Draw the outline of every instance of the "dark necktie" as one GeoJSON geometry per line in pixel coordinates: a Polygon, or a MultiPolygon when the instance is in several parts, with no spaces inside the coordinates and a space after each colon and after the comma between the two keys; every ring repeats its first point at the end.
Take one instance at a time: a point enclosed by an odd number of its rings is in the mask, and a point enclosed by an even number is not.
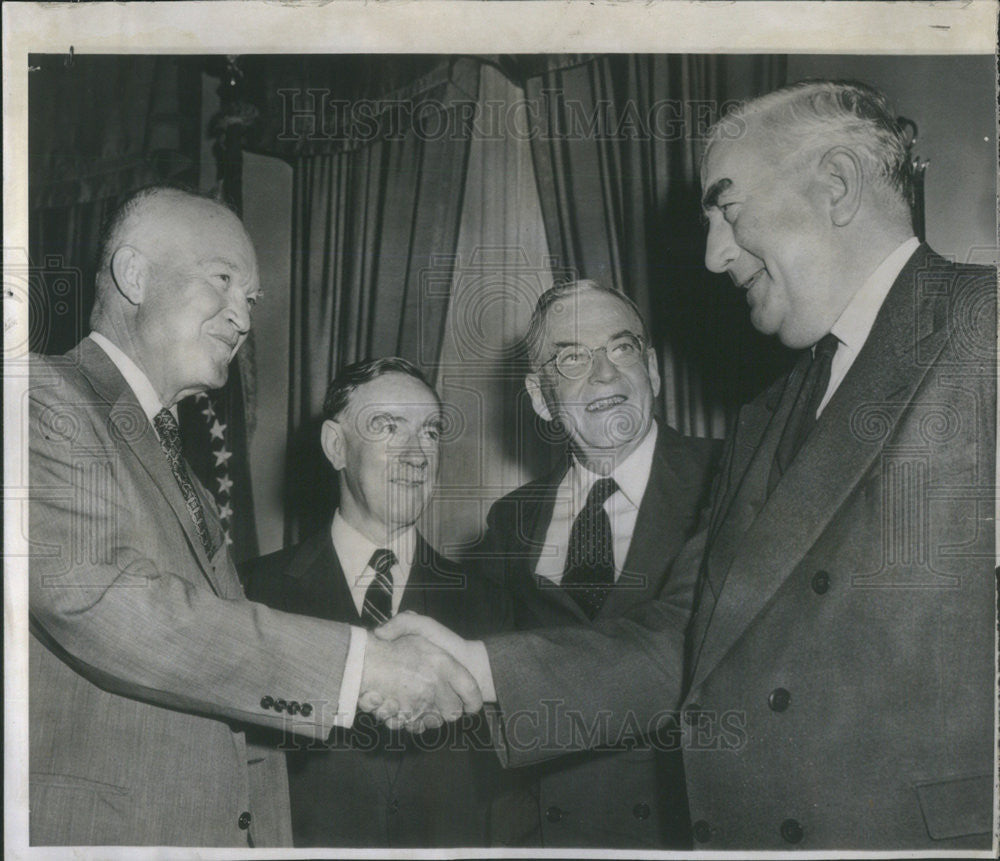
{"type": "Polygon", "coordinates": [[[768,495],[772,492],[800,449],[816,421],[816,412],[829,384],[832,360],[839,344],[837,337],[829,333],[816,344],[811,360],[781,436],[769,474],[768,495]]]}
{"type": "Polygon", "coordinates": [[[379,549],[374,552],[368,564],[375,572],[375,577],[366,590],[362,611],[362,625],[369,629],[377,627],[390,619],[392,614],[392,597],[393,581],[390,568],[397,562],[393,551],[386,549],[379,549]]]}
{"type": "Polygon", "coordinates": [[[153,417],[153,424],[159,438],[161,447],[168,460],[172,472],[182,493],[191,519],[195,526],[204,549],[210,559],[213,555],[213,548],[202,506],[189,476],[181,451],[180,433],[178,423],[170,411],[164,408],[153,417]]]}
{"type": "Polygon", "coordinates": [[[603,506],[605,501],[619,488],[613,478],[603,478],[595,482],[588,495],[585,505],[576,518],[571,529],[567,557],[561,584],[574,598],[591,620],[596,616],[614,583],[613,539],[610,520],[603,506]]]}

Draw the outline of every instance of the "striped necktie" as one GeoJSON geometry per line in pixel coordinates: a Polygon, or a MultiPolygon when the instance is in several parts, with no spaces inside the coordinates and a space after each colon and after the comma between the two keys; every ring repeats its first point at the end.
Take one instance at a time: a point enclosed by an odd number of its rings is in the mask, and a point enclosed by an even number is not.
{"type": "Polygon", "coordinates": [[[362,609],[362,625],[369,629],[375,628],[389,620],[392,614],[392,598],[393,580],[390,568],[397,562],[393,551],[386,549],[379,549],[374,552],[368,564],[375,572],[375,577],[366,591],[362,609]]]}
{"type": "Polygon", "coordinates": [[[173,415],[168,409],[163,408],[153,418],[153,424],[159,438],[161,447],[168,460],[172,472],[182,493],[190,516],[195,526],[204,549],[210,560],[213,556],[214,550],[202,506],[189,475],[181,451],[181,444],[179,426],[173,415]]]}

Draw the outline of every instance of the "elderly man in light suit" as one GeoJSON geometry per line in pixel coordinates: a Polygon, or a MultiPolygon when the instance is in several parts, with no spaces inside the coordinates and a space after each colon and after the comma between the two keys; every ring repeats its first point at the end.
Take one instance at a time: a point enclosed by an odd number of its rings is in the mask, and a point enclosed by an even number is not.
{"type": "Polygon", "coordinates": [[[705,849],[988,850],[993,829],[995,604],[994,551],[996,364],[996,271],[946,262],[913,236],[908,201],[912,189],[906,144],[881,94],[861,84],[812,81],[750,101],[713,131],[702,165],[703,204],[709,227],[705,263],[746,291],[755,327],[804,352],[799,365],[741,411],[718,476],[707,527],[686,546],[660,599],[598,627],[503,635],[476,644],[458,640],[425,619],[401,618],[385,634],[419,630],[446,645],[476,671],[486,697],[499,703],[498,745],[509,763],[524,763],[663,723],[680,709],[685,770],[695,846],[705,849]],[[560,711],[539,709],[542,698],[559,701],[560,711]]]}
{"type": "Polygon", "coordinates": [[[248,745],[242,726],[255,723],[324,740],[334,726],[351,723],[357,702],[418,727],[480,707],[476,684],[449,656],[415,639],[389,651],[359,628],[279,612],[245,600],[210,497],[188,471],[181,457],[174,408],[182,397],[224,384],[229,364],[247,336],[259,288],[255,252],[238,218],[214,201],[176,190],[152,187],[129,198],[112,220],[103,248],[91,334],[66,356],[33,358],[30,382],[30,770],[30,842],[34,845],[88,844],[242,846],[286,844],[290,837],[287,785],[281,754],[248,745]]]}

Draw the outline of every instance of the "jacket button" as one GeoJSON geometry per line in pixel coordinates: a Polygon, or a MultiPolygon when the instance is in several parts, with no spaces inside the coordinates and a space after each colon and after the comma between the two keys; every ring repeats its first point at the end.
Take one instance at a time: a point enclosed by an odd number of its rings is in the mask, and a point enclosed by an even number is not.
{"type": "Polygon", "coordinates": [[[699,820],[693,823],[692,832],[695,840],[700,843],[704,843],[709,841],[711,833],[711,830],[708,822],[704,820],[699,820]]]}
{"type": "Polygon", "coordinates": [[[272,708],[274,701],[272,697],[268,696],[265,696],[261,699],[260,704],[261,708],[266,710],[272,708]]]}
{"type": "Polygon", "coordinates": [[[313,709],[312,705],[308,703],[303,703],[300,710],[302,715],[305,717],[307,717],[312,713],[313,709]]]}
{"type": "Polygon", "coordinates": [[[632,810],[633,816],[638,820],[645,820],[649,818],[651,812],[649,805],[643,802],[635,804],[632,810]]]}
{"type": "Polygon", "coordinates": [[[821,595],[826,593],[830,587],[830,575],[825,570],[818,570],[813,576],[811,582],[811,587],[815,593],[821,595]]]}
{"type": "Polygon", "coordinates": [[[287,711],[290,715],[294,715],[300,712],[301,708],[299,703],[296,701],[290,701],[287,706],[287,711]]]}
{"type": "Polygon", "coordinates": [[[787,819],[780,825],[780,832],[782,837],[787,843],[795,844],[801,842],[804,836],[804,831],[800,823],[794,819],[787,819]]]}
{"type": "Polygon", "coordinates": [[[702,708],[698,703],[689,704],[684,711],[684,720],[687,724],[692,725],[697,724],[702,708]]]}
{"type": "Polygon", "coordinates": [[[547,821],[551,823],[556,823],[561,821],[564,815],[562,810],[557,806],[551,806],[546,810],[545,814],[547,821]]]}
{"type": "Polygon", "coordinates": [[[392,815],[397,814],[399,809],[399,803],[398,799],[394,798],[388,801],[386,808],[387,814],[392,815]]]}
{"type": "Polygon", "coordinates": [[[252,818],[250,813],[247,811],[243,811],[239,816],[238,821],[238,825],[241,830],[247,830],[251,823],[252,818]]]}
{"type": "Polygon", "coordinates": [[[789,706],[791,696],[788,690],[779,687],[773,690],[768,697],[768,704],[772,711],[777,712],[783,712],[787,710],[789,706]]]}
{"type": "Polygon", "coordinates": [[[283,712],[287,704],[285,700],[279,698],[274,704],[273,708],[277,712],[283,712]]]}

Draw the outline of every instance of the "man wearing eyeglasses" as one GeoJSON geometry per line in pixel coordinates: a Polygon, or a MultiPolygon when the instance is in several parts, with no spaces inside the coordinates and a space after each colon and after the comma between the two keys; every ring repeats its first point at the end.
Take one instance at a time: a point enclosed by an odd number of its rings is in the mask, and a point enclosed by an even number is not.
{"type": "MultiPolygon", "coordinates": [[[[693,530],[717,447],[712,441],[687,438],[654,419],[654,400],[661,388],[657,358],[637,308],[627,297],[589,280],[554,286],[539,298],[526,338],[531,371],[524,380],[536,413],[565,430],[570,454],[551,474],[525,485],[495,503],[490,512],[483,556],[494,579],[500,579],[512,600],[516,627],[526,629],[572,624],[583,625],[615,616],[657,595],[667,579],[672,560],[693,530]]],[[[528,771],[509,774],[511,785],[494,815],[495,841],[555,847],[683,847],[690,843],[680,755],[640,745],[630,750],[611,750],[559,758],[528,771]]]]}

